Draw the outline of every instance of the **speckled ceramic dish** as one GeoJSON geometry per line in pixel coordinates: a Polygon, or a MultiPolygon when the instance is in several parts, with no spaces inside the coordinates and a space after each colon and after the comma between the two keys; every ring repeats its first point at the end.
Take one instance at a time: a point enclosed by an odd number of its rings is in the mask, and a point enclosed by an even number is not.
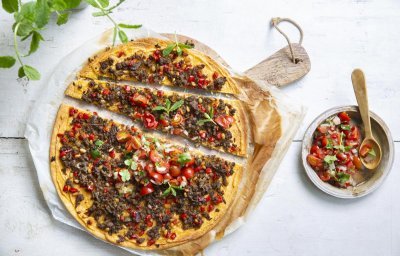
{"type": "Polygon", "coordinates": [[[313,135],[318,126],[329,117],[341,112],[347,112],[354,122],[360,127],[362,136],[364,138],[364,130],[359,112],[357,106],[342,106],[327,110],[315,119],[308,128],[303,138],[302,151],[302,161],[307,174],[313,183],[320,189],[326,193],[339,198],[355,198],[364,196],[372,192],[380,186],[392,168],[394,157],[394,143],[390,132],[387,126],[379,116],[372,112],[370,112],[371,118],[371,124],[373,133],[378,142],[381,146],[382,150],[382,160],[378,167],[374,170],[363,170],[368,178],[364,181],[357,184],[356,186],[347,188],[338,188],[333,186],[326,182],[322,181],[308,163],[306,159],[312,145],[313,135]]]}

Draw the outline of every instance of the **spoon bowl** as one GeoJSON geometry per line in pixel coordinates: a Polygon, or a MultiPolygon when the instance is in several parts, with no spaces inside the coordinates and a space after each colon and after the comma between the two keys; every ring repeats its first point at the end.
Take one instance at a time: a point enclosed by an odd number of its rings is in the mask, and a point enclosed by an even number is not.
{"type": "Polygon", "coordinates": [[[361,144],[360,149],[364,148],[362,147],[367,147],[372,149],[376,156],[372,157],[374,158],[360,157],[361,161],[366,168],[370,170],[374,170],[379,164],[381,160],[381,148],[377,141],[373,138],[365,138],[361,144]]]}
{"type": "Polygon", "coordinates": [[[376,169],[379,164],[381,160],[382,153],[381,152],[381,148],[379,144],[374,138],[372,134],[371,126],[370,115],[368,104],[367,90],[365,77],[363,71],[359,69],[355,69],[352,73],[351,77],[352,79],[353,87],[359,108],[360,114],[364,125],[365,133],[365,137],[362,143],[360,148],[361,160],[366,168],[372,170],[376,169]],[[364,148],[366,153],[365,155],[361,154],[363,151],[364,148]],[[369,154],[372,156],[365,156],[369,154]]]}

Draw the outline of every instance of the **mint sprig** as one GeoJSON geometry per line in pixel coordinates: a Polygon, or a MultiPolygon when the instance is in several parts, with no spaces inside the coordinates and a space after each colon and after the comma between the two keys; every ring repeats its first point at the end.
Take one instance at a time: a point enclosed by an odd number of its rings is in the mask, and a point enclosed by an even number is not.
{"type": "Polygon", "coordinates": [[[143,25],[139,24],[133,25],[121,23],[118,24],[110,15],[114,9],[124,2],[126,0],[119,0],[119,2],[113,6],[109,7],[109,0],[85,0],[86,2],[95,8],[101,10],[93,13],[92,14],[94,17],[105,16],[112,22],[114,26],[113,33],[113,41],[112,46],[116,45],[115,44],[117,35],[118,35],[119,39],[122,43],[124,43],[128,42],[128,37],[124,31],[123,32],[122,28],[129,29],[136,29],[141,27],[143,25]]]}
{"type": "Polygon", "coordinates": [[[183,99],[180,100],[176,102],[171,106],[171,101],[168,99],[167,99],[165,104],[163,107],[162,105],[154,107],[152,110],[155,111],[165,111],[169,116],[169,113],[180,108],[183,105],[184,101],[183,99]]]}
{"type": "Polygon", "coordinates": [[[174,196],[178,195],[177,194],[177,190],[183,190],[183,188],[179,186],[172,185],[169,183],[168,182],[169,187],[162,193],[162,196],[165,197],[171,194],[174,196]]]}
{"type": "Polygon", "coordinates": [[[176,34],[175,35],[175,42],[172,43],[168,45],[167,46],[162,52],[163,56],[165,57],[169,55],[175,48],[179,57],[180,55],[181,57],[183,50],[181,49],[189,49],[193,48],[193,46],[188,44],[178,42],[176,34]]]}
{"type": "Polygon", "coordinates": [[[212,123],[216,124],[214,120],[213,119],[214,114],[214,110],[212,106],[210,109],[209,115],[208,113],[204,113],[204,115],[205,119],[200,119],[202,120],[197,121],[197,125],[203,125],[208,122],[212,122],[212,123]]]}
{"type": "Polygon", "coordinates": [[[67,23],[72,9],[77,7],[84,1],[100,11],[93,13],[93,16],[106,16],[114,24],[113,47],[115,44],[117,34],[122,43],[128,42],[128,37],[122,29],[136,29],[141,27],[141,25],[133,25],[115,22],[110,15],[115,8],[122,4],[126,0],[120,0],[114,5],[109,7],[111,1],[107,0],[36,0],[23,3],[19,0],[2,0],[2,6],[5,11],[14,15],[15,22],[12,27],[13,34],[14,56],[0,56],[0,68],[12,68],[17,61],[21,67],[18,70],[18,77],[30,80],[39,80],[41,76],[38,70],[31,66],[27,65],[23,62],[23,58],[29,56],[37,51],[41,41],[45,41],[40,32],[47,26],[53,13],[57,15],[56,25],[62,25],[67,23]],[[18,41],[30,40],[30,45],[28,53],[24,54],[19,50],[18,41]]]}

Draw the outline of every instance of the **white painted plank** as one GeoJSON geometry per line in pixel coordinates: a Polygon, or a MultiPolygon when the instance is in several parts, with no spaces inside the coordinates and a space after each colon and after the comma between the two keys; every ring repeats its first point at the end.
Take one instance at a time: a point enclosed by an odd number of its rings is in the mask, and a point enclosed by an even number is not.
{"type": "MultiPolygon", "coordinates": [[[[345,0],[331,1],[316,0],[310,1],[287,0],[281,1],[259,1],[255,0],[241,1],[203,1],[199,0],[187,1],[172,0],[168,1],[143,0],[139,1],[126,1],[113,15],[117,20],[135,23],[142,23],[159,32],[177,32],[196,38],[208,44],[216,50],[238,71],[244,71],[282,47],[285,43],[281,35],[269,27],[269,18],[279,15],[293,18],[301,24],[305,31],[304,45],[310,54],[312,65],[311,72],[302,80],[284,89],[287,94],[298,99],[310,109],[295,139],[301,139],[305,129],[312,119],[326,109],[335,106],[355,103],[350,82],[350,72],[355,67],[362,67],[366,72],[371,102],[371,109],[381,116],[388,124],[392,131],[395,140],[400,140],[400,115],[395,115],[395,110],[400,109],[400,92],[396,83],[400,80],[398,69],[400,62],[400,53],[398,49],[400,16],[400,2],[396,0],[372,1],[349,1],[345,0]]],[[[110,23],[105,19],[90,17],[91,7],[72,15],[69,23],[61,28],[54,25],[42,32],[46,40],[37,53],[26,59],[26,63],[39,67],[45,82],[53,68],[61,59],[80,44],[109,27],[110,23]]],[[[23,86],[15,80],[17,68],[9,70],[0,70],[0,136],[7,137],[22,136],[27,115],[32,104],[40,93],[40,82],[30,82],[28,86],[23,86]]],[[[0,10],[0,54],[12,54],[12,40],[10,28],[13,22],[10,15],[0,10]]],[[[298,34],[286,24],[281,26],[286,29],[295,41],[298,34]]]]}
{"type": "MultiPolygon", "coordinates": [[[[400,162],[398,153],[393,170],[381,188],[372,194],[357,200],[344,200],[331,197],[318,190],[306,177],[300,161],[300,143],[293,143],[264,198],[254,212],[250,220],[236,232],[211,246],[206,251],[206,255],[275,255],[279,256],[294,255],[325,256],[336,255],[350,256],[365,255],[400,255],[400,218],[400,206],[398,202],[400,173],[396,171],[400,168],[400,162]]],[[[0,139],[0,255],[42,256],[47,255],[69,256],[74,255],[130,255],[121,250],[97,240],[85,233],[71,228],[52,219],[44,202],[36,177],[33,165],[29,155],[26,140],[10,140],[0,139]]],[[[396,143],[396,149],[400,153],[400,143],[396,143]]]]}

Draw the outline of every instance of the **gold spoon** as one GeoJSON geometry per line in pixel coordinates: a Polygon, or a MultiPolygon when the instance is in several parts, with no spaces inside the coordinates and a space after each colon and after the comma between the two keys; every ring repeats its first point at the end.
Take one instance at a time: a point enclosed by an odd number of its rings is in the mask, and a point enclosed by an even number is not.
{"type": "Polygon", "coordinates": [[[359,110],[364,125],[365,133],[365,137],[362,143],[361,142],[360,150],[368,144],[375,152],[376,156],[369,161],[365,161],[365,157],[360,157],[363,164],[366,168],[372,170],[376,168],[379,164],[381,160],[381,147],[373,136],[371,128],[370,117],[368,103],[366,83],[363,71],[359,69],[354,69],[351,76],[352,80],[353,87],[359,108],[359,110]]]}

